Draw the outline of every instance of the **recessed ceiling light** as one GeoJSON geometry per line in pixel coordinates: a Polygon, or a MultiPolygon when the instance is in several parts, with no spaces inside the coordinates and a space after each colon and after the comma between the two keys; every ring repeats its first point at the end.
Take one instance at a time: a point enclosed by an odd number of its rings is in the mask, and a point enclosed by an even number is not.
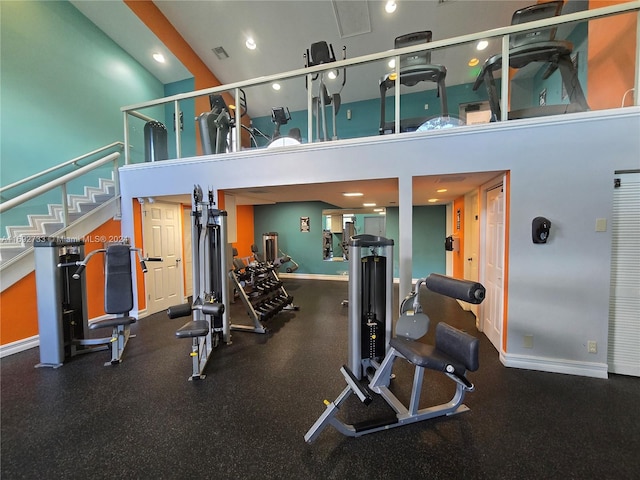
{"type": "Polygon", "coordinates": [[[251,50],[252,50],[256,49],[257,45],[252,37],[248,37],[245,43],[246,47],[251,50]]]}
{"type": "Polygon", "coordinates": [[[376,203],[363,203],[363,206],[366,207],[375,207],[376,205],[376,203]]]}
{"type": "Polygon", "coordinates": [[[338,72],[335,70],[330,70],[328,73],[328,78],[334,80],[332,79],[336,79],[338,75],[338,72]]]}
{"type": "Polygon", "coordinates": [[[442,193],[447,192],[447,189],[446,188],[442,188],[435,191],[438,193],[442,193]]]}
{"type": "Polygon", "coordinates": [[[363,196],[363,193],[359,192],[347,192],[343,193],[343,196],[350,197],[358,197],[363,196]]]}
{"type": "Polygon", "coordinates": [[[477,66],[479,63],[479,59],[474,57],[475,58],[470,59],[468,63],[468,66],[473,67],[477,66]]]}
{"type": "Polygon", "coordinates": [[[428,199],[429,204],[430,203],[434,203],[438,201],[438,199],[436,198],[430,198],[432,199],[428,199]]]}
{"type": "Polygon", "coordinates": [[[396,2],[392,0],[390,0],[386,2],[385,7],[385,11],[388,13],[392,13],[396,10],[397,6],[396,2]]]}
{"type": "Polygon", "coordinates": [[[389,59],[388,66],[390,69],[394,69],[395,67],[395,58],[392,58],[390,61],[389,59]]]}
{"type": "Polygon", "coordinates": [[[481,40],[477,43],[476,48],[477,50],[481,51],[487,48],[489,42],[486,40],[481,40]]]}
{"type": "Polygon", "coordinates": [[[385,211],[381,211],[377,213],[380,215],[386,215],[386,212],[385,211]]]}
{"type": "Polygon", "coordinates": [[[273,83],[272,86],[273,89],[277,91],[280,90],[281,87],[279,83],[273,83]]]}
{"type": "Polygon", "coordinates": [[[375,212],[384,212],[384,209],[382,208],[376,208],[372,210],[375,212]]]}
{"type": "Polygon", "coordinates": [[[153,55],[153,59],[159,63],[165,63],[166,60],[165,59],[164,55],[160,53],[154,53],[153,55]]]}

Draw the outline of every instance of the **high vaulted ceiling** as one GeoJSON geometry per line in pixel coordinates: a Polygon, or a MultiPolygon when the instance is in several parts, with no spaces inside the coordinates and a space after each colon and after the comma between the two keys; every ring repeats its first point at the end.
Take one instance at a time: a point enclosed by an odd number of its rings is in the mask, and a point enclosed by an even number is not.
{"type": "MultiPolygon", "coordinates": [[[[304,66],[303,55],[312,43],[323,40],[333,45],[336,56],[340,60],[345,46],[347,58],[391,50],[396,36],[423,30],[432,30],[434,41],[508,25],[515,10],[531,4],[536,0],[396,0],[397,10],[391,14],[385,12],[385,1],[377,0],[220,0],[216,1],[162,0],[154,3],[219,80],[226,84],[299,69],[304,66]],[[230,57],[220,60],[212,50],[222,46],[230,57]],[[244,44],[249,36],[255,39],[258,48],[250,51],[244,44]]],[[[165,84],[192,76],[122,1],[98,1],[72,0],[78,9],[165,84]],[[168,61],[162,66],[151,59],[155,51],[163,52],[168,61]]],[[[447,86],[472,82],[478,72],[467,65],[470,58],[477,57],[482,61],[500,48],[499,40],[492,40],[485,52],[478,52],[472,44],[432,52],[432,62],[447,66],[447,86]]],[[[297,80],[277,93],[266,87],[248,92],[249,114],[254,117],[270,114],[271,107],[282,105],[293,111],[306,108],[306,92],[303,80],[297,80]]],[[[375,98],[379,96],[378,79],[389,70],[385,62],[349,69],[347,82],[341,93],[343,103],[375,98]]],[[[339,89],[339,80],[327,84],[332,94],[339,89]]],[[[577,0],[571,0],[571,4],[584,3],[577,0]]]]}
{"type": "MultiPolygon", "coordinates": [[[[533,4],[537,0],[396,0],[397,8],[393,15],[384,12],[385,0],[217,0],[211,1],[161,0],[154,3],[218,79],[225,84],[298,69],[304,66],[303,55],[312,43],[323,40],[333,45],[336,56],[340,59],[343,45],[349,58],[393,49],[396,36],[423,30],[432,30],[434,41],[508,25],[515,10],[533,4]],[[222,46],[230,57],[220,60],[212,50],[222,46]],[[244,44],[249,36],[255,39],[258,48],[250,51],[244,44]]],[[[70,0],[78,9],[164,84],[192,77],[190,73],[179,61],[122,1],[70,0]],[[168,61],[161,65],[151,59],[154,52],[162,52],[168,61]]],[[[343,208],[354,208],[367,200],[342,197],[345,187],[341,182],[311,188],[275,187],[234,191],[240,203],[254,204],[287,201],[320,200],[343,208]]],[[[438,198],[437,204],[446,203],[494,177],[496,172],[459,176],[415,179],[413,204],[425,206],[430,198],[438,198]],[[444,183],[448,183],[448,193],[434,194],[444,183]]],[[[306,109],[306,92],[303,80],[288,81],[280,92],[275,92],[267,85],[247,92],[250,117],[269,115],[273,106],[286,106],[292,111],[306,109]]],[[[476,73],[466,65],[470,58],[477,57],[482,61],[500,48],[498,40],[492,40],[485,52],[478,52],[473,45],[433,51],[432,62],[447,66],[447,86],[472,82],[476,73]]],[[[385,63],[349,68],[347,83],[341,93],[343,103],[379,97],[378,79],[389,70],[385,63]]],[[[348,186],[365,191],[366,196],[382,206],[390,206],[397,202],[397,187],[394,180],[380,180],[348,186]]],[[[586,8],[587,0],[566,0],[563,13],[586,8]]],[[[329,90],[340,88],[328,82],[329,90]]]]}

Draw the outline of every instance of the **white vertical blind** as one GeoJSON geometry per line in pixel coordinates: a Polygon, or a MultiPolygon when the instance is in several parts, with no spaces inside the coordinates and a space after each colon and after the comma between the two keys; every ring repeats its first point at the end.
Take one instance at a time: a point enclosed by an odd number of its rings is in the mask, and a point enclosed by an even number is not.
{"type": "Polygon", "coordinates": [[[628,375],[640,376],[640,172],[615,174],[615,180],[621,182],[614,190],[612,221],[612,255],[611,292],[609,318],[608,358],[609,372],[628,375]]]}

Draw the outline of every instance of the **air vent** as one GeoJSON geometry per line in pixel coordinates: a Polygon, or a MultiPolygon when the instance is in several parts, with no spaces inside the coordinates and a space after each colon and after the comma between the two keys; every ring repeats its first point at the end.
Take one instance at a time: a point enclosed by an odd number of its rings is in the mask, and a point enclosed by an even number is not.
{"type": "Polygon", "coordinates": [[[229,56],[226,51],[222,46],[220,46],[212,49],[212,50],[220,61],[225,59],[230,57],[229,56]]]}
{"type": "Polygon", "coordinates": [[[371,32],[371,25],[367,0],[333,0],[332,2],[338,28],[341,38],[351,37],[371,32]]]}

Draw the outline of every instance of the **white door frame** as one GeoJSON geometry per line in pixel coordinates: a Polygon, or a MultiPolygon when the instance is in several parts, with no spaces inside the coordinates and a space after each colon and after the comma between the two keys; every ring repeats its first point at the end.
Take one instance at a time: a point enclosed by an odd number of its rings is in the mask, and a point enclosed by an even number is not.
{"type": "Polygon", "coordinates": [[[478,310],[477,325],[478,329],[484,332],[494,345],[499,353],[503,353],[503,340],[507,332],[504,326],[505,311],[504,313],[505,280],[507,264],[506,252],[505,248],[507,231],[506,204],[508,195],[506,173],[482,186],[481,191],[481,201],[480,244],[479,281],[487,287],[488,280],[488,271],[489,248],[495,247],[501,256],[503,272],[499,279],[500,283],[498,286],[500,298],[497,299],[496,311],[490,311],[491,305],[489,297],[480,305],[478,310]],[[488,193],[497,188],[501,188],[503,193],[502,218],[504,229],[503,234],[496,237],[499,244],[489,246],[487,199],[488,193]],[[492,325],[487,325],[486,318],[493,318],[492,325]],[[497,333],[486,331],[490,328],[497,328],[497,333]]]}

